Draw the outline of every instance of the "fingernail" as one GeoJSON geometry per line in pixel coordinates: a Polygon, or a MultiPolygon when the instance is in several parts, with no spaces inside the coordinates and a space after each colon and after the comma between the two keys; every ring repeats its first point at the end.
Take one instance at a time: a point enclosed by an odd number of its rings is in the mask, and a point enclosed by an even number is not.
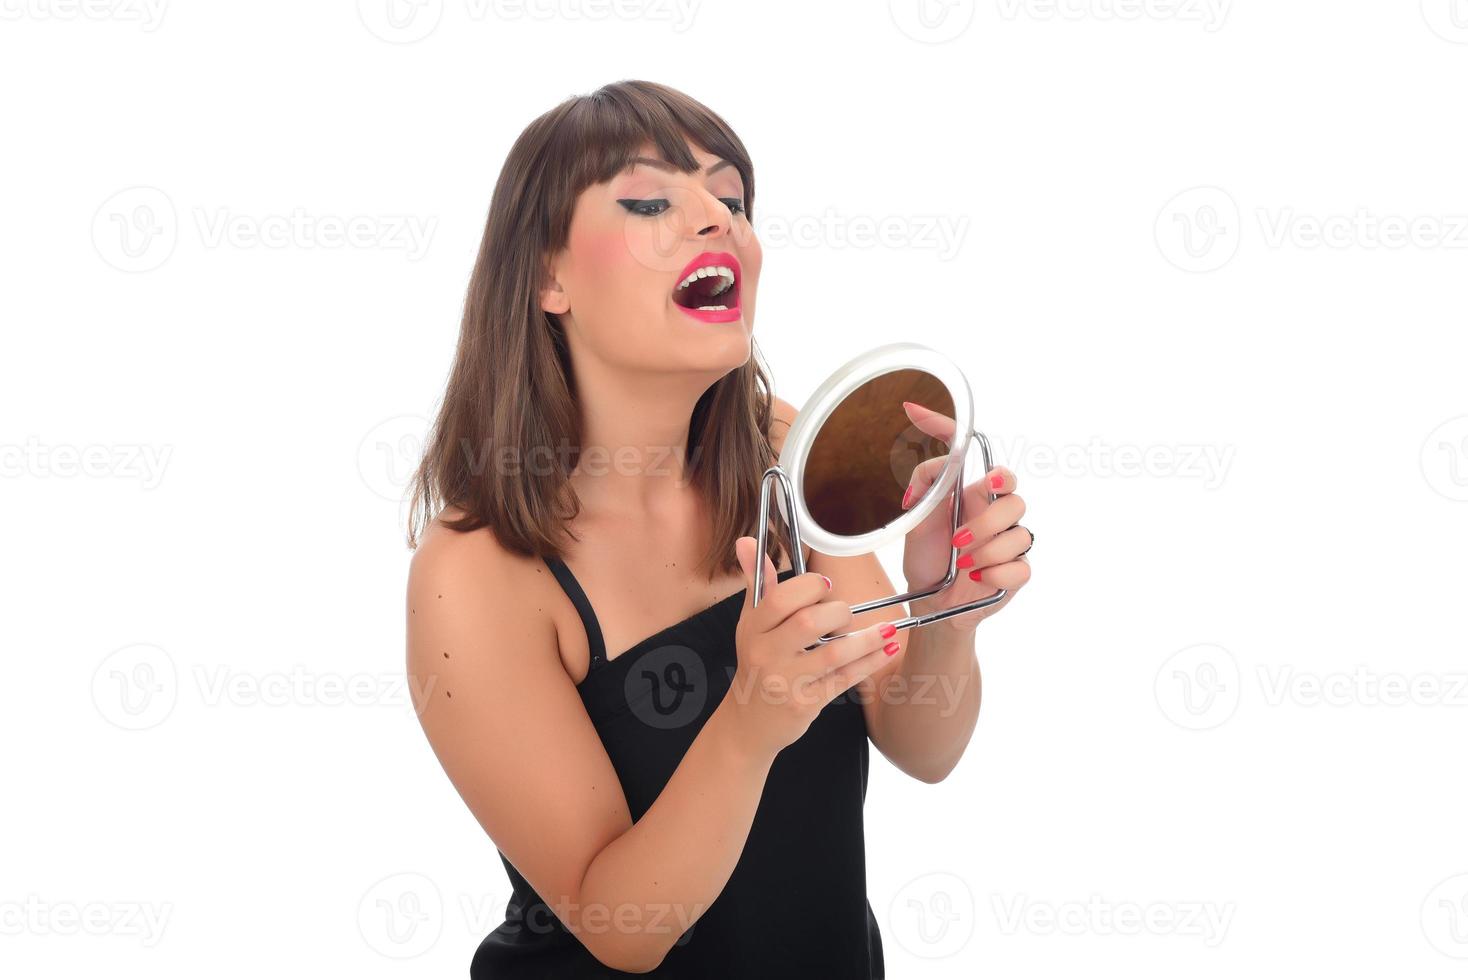
{"type": "Polygon", "coordinates": [[[975,569],[969,573],[969,577],[971,580],[976,582],[981,581],[981,575],[982,569],[975,569]]]}
{"type": "Polygon", "coordinates": [[[991,485],[992,489],[997,490],[1003,486],[1004,480],[1003,476],[997,474],[991,477],[991,485]]]}
{"type": "Polygon", "coordinates": [[[889,623],[884,623],[879,628],[879,633],[882,638],[887,639],[895,635],[897,631],[895,627],[889,623]]]}
{"type": "Polygon", "coordinates": [[[956,567],[960,569],[972,567],[974,561],[973,554],[964,554],[959,557],[956,562],[956,567]]]}
{"type": "Polygon", "coordinates": [[[924,410],[922,406],[905,400],[902,404],[903,404],[904,409],[908,409],[915,408],[920,410],[924,410]]]}
{"type": "Polygon", "coordinates": [[[883,647],[884,652],[889,656],[896,654],[900,648],[900,644],[894,641],[887,644],[883,647]]]}
{"type": "Polygon", "coordinates": [[[826,586],[828,590],[832,588],[832,584],[830,579],[826,576],[822,574],[821,576],[825,582],[826,586]]]}
{"type": "Polygon", "coordinates": [[[907,509],[910,504],[910,499],[912,494],[913,488],[909,485],[904,494],[901,505],[902,509],[907,509]]]}
{"type": "Polygon", "coordinates": [[[953,537],[952,542],[953,547],[961,547],[973,540],[973,535],[970,529],[965,528],[959,532],[953,537]]]}

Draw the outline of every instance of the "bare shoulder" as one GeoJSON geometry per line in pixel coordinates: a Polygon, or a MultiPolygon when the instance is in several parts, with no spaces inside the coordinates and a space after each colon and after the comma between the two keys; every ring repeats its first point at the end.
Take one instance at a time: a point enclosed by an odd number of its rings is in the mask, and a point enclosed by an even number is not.
{"type": "Polygon", "coordinates": [[[780,397],[772,395],[772,417],[769,435],[772,446],[777,454],[781,451],[786,436],[798,412],[797,408],[780,397]]]}
{"type": "Polygon", "coordinates": [[[467,532],[454,531],[442,522],[461,515],[449,509],[426,528],[411,560],[407,587],[409,659],[433,654],[433,644],[412,641],[445,634],[467,635],[483,629],[504,636],[507,632],[527,642],[518,648],[527,652],[554,648],[554,624],[545,600],[543,562],[507,551],[487,527],[467,532]]]}

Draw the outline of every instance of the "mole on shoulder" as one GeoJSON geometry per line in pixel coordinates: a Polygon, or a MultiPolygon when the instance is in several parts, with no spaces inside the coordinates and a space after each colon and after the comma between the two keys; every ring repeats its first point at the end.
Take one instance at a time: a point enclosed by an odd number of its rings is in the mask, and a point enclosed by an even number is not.
{"type": "Polygon", "coordinates": [[[452,695],[451,691],[446,691],[446,696],[451,699],[452,695]]]}
{"type": "Polygon", "coordinates": [[[443,655],[445,659],[449,659],[449,654],[446,650],[445,652],[444,650],[443,655]]]}

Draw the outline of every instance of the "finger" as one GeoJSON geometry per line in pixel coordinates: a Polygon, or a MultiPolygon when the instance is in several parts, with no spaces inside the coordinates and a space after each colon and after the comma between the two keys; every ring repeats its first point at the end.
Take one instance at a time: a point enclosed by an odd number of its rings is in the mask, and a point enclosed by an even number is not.
{"type": "Polygon", "coordinates": [[[1031,565],[1025,559],[1017,559],[996,565],[974,569],[970,574],[970,579],[991,588],[987,594],[992,594],[999,589],[1014,590],[1021,588],[1030,580],[1031,565]]]}
{"type": "Polygon", "coordinates": [[[987,489],[998,495],[1012,493],[1017,487],[1017,475],[1011,470],[1001,465],[991,469],[985,478],[984,485],[987,489]]]}
{"type": "Polygon", "coordinates": [[[831,641],[807,653],[805,663],[813,677],[824,676],[875,650],[883,649],[888,643],[895,641],[895,630],[890,630],[891,635],[883,636],[884,628],[890,628],[890,622],[878,622],[831,641]]]}
{"type": "Polygon", "coordinates": [[[940,475],[949,457],[945,455],[931,458],[922,462],[915,466],[909,480],[908,486],[903,498],[902,508],[906,509],[923,497],[940,475]]]}
{"type": "Polygon", "coordinates": [[[961,556],[969,561],[961,561],[960,567],[969,568],[985,568],[1014,560],[1027,551],[1033,542],[1032,533],[1023,525],[1016,525],[1001,532],[982,544],[961,556]]]}
{"type": "MultiPolygon", "coordinates": [[[[754,568],[758,550],[758,540],[752,536],[742,536],[736,540],[736,555],[745,579],[745,599],[744,604],[746,608],[753,608],[754,588],[754,568]]],[[[767,551],[764,557],[764,594],[760,597],[762,606],[771,589],[777,584],[778,573],[767,551]]]]}
{"type": "Polygon", "coordinates": [[[886,653],[886,644],[862,655],[827,674],[818,682],[828,702],[874,674],[893,661],[894,657],[903,656],[907,645],[898,643],[896,652],[892,654],[886,653]]]}
{"type": "Polygon", "coordinates": [[[950,543],[961,552],[968,552],[987,543],[991,538],[1013,525],[1018,523],[1025,513],[1024,500],[1016,494],[1008,494],[997,499],[986,507],[976,516],[960,525],[950,543]]]}
{"type": "MultiPolygon", "coordinates": [[[[778,648],[788,650],[792,656],[797,655],[805,648],[813,644],[823,635],[844,630],[851,625],[853,619],[849,603],[835,599],[827,599],[795,609],[776,626],[768,630],[778,648]]],[[[790,585],[793,579],[783,584],[790,585]]]]}
{"type": "Polygon", "coordinates": [[[951,444],[956,427],[955,421],[950,417],[919,404],[903,401],[903,407],[912,423],[926,434],[951,444]]]}
{"type": "Polygon", "coordinates": [[[819,600],[830,593],[830,580],[819,573],[808,573],[780,581],[775,567],[767,552],[764,561],[764,588],[758,607],[754,606],[753,570],[758,544],[757,539],[750,535],[736,539],[736,554],[746,582],[741,622],[750,622],[758,632],[767,632],[777,626],[795,610],[819,600]]]}

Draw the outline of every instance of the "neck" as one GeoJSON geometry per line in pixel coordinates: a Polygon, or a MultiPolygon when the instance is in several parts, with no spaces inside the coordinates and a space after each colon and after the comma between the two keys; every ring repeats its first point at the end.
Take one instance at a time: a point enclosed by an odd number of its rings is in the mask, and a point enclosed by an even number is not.
{"type": "Polygon", "coordinates": [[[654,514],[682,500],[688,491],[688,438],[693,407],[715,379],[700,373],[630,372],[585,359],[577,364],[576,382],[582,415],[583,440],[580,457],[571,475],[572,484],[583,504],[596,512],[620,514],[654,514]]]}

